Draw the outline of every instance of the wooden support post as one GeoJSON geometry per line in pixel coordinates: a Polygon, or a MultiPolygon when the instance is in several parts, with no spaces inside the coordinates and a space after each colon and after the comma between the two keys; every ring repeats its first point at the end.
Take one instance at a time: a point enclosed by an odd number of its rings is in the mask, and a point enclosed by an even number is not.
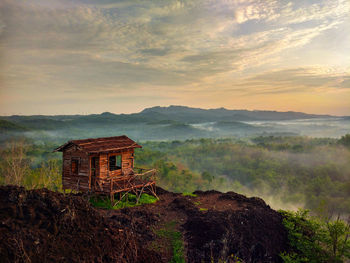
{"type": "Polygon", "coordinates": [[[156,184],[151,184],[150,186],[150,190],[153,195],[157,198],[158,201],[159,199],[157,195],[156,192],[155,188],[156,190],[155,185],[156,184]]]}
{"type": "Polygon", "coordinates": [[[112,206],[113,206],[114,200],[114,194],[112,191],[110,194],[110,201],[112,206]]]}
{"type": "Polygon", "coordinates": [[[80,179],[78,179],[77,183],[77,187],[76,188],[79,193],[80,183],[80,179]]]}
{"type": "Polygon", "coordinates": [[[122,197],[117,201],[119,202],[117,202],[112,206],[115,206],[119,203],[121,202],[125,195],[127,195],[129,191],[128,191],[124,193],[122,197]]]}
{"type": "Polygon", "coordinates": [[[136,204],[138,204],[140,198],[143,192],[145,185],[141,188],[141,190],[138,196],[137,197],[136,204]]]}

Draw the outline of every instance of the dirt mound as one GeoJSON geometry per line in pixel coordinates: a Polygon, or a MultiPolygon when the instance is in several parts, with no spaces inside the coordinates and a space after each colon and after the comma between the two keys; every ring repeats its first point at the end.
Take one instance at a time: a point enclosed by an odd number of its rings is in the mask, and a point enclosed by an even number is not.
{"type": "MultiPolygon", "coordinates": [[[[288,249],[287,233],[282,224],[282,216],[270,208],[261,198],[248,198],[242,195],[230,192],[224,194],[214,191],[203,192],[199,191],[195,192],[198,197],[186,198],[192,200],[192,203],[181,201],[182,206],[177,207],[187,213],[187,221],[182,226],[187,246],[187,258],[188,262],[212,262],[212,260],[222,262],[235,262],[239,260],[244,260],[244,262],[280,262],[279,253],[288,249]],[[194,204],[200,208],[193,209],[194,204]]],[[[171,204],[179,203],[177,198],[171,204]]]]}
{"type": "Polygon", "coordinates": [[[272,210],[252,208],[234,211],[220,211],[210,210],[205,213],[198,213],[189,215],[189,218],[183,226],[186,234],[185,236],[188,242],[188,250],[187,257],[189,262],[206,262],[210,259],[220,259],[224,262],[234,262],[234,259],[241,259],[245,262],[280,262],[278,254],[282,251],[287,249],[287,245],[286,233],[281,223],[281,217],[272,210]]]}
{"type": "Polygon", "coordinates": [[[195,196],[184,196],[180,194],[171,193],[159,188],[158,193],[160,199],[157,203],[118,210],[94,209],[82,196],[60,194],[43,189],[27,191],[19,187],[8,186],[0,188],[0,258],[6,262],[39,262],[150,262],[178,262],[175,257],[191,262],[237,262],[238,258],[242,262],[280,262],[279,253],[288,249],[287,234],[282,225],[282,216],[264,203],[260,198],[250,198],[231,192],[225,194],[215,191],[197,191],[195,196]]]}
{"type": "MultiPolygon", "coordinates": [[[[185,250],[185,258],[187,262],[281,262],[279,255],[282,251],[288,251],[288,244],[287,233],[282,224],[282,216],[271,208],[260,198],[249,198],[232,192],[222,193],[215,191],[198,191],[193,194],[197,196],[185,196],[168,192],[160,188],[158,192],[160,199],[156,204],[124,209],[116,211],[108,211],[106,215],[118,220],[127,217],[128,221],[127,225],[132,228],[131,221],[140,220],[139,225],[143,222],[145,227],[137,230],[139,238],[145,241],[144,245],[151,249],[154,242],[165,242],[154,234],[161,230],[170,222],[176,222],[176,229],[182,233],[185,250]]],[[[167,251],[156,250],[162,255],[163,262],[169,262],[173,259],[172,254],[167,251]]]]}
{"type": "Polygon", "coordinates": [[[0,188],[0,254],[1,262],[139,262],[144,262],[145,256],[150,257],[155,253],[150,253],[138,245],[134,233],[119,222],[106,219],[85,200],[79,196],[61,194],[44,189],[27,191],[23,187],[7,186],[0,188]]]}

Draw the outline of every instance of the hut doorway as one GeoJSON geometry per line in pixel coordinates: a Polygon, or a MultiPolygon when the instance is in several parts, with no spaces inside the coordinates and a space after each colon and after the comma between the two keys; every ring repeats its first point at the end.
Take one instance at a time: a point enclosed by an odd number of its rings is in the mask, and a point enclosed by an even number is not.
{"type": "Polygon", "coordinates": [[[95,190],[96,188],[96,177],[98,177],[99,167],[99,157],[92,157],[91,160],[91,190],[95,190]]]}

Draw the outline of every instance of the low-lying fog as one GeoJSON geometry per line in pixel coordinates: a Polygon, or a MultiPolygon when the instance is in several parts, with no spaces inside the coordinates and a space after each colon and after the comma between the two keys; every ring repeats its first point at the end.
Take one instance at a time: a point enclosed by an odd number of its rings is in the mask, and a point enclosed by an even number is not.
{"type": "Polygon", "coordinates": [[[254,126],[281,130],[286,130],[292,132],[298,133],[300,135],[305,135],[313,137],[331,137],[335,138],[340,137],[345,134],[350,132],[350,121],[343,118],[319,118],[315,119],[305,119],[285,121],[258,121],[244,122],[254,126]]]}
{"type": "Polygon", "coordinates": [[[257,135],[267,133],[287,133],[298,135],[303,135],[313,137],[323,137],[338,138],[350,132],[350,120],[340,117],[338,118],[324,118],[302,119],[293,120],[273,121],[251,121],[231,122],[211,122],[191,124],[192,127],[197,129],[215,133],[221,133],[223,132],[228,133],[229,131],[233,132],[237,131],[253,133],[257,135]],[[246,127],[240,127],[240,124],[246,124],[246,127]]]}

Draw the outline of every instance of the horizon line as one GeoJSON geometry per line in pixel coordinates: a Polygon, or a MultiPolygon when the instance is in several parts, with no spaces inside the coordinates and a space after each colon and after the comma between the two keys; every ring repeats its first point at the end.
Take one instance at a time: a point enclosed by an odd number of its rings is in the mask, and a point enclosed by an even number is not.
{"type": "Polygon", "coordinates": [[[281,111],[268,109],[233,109],[229,109],[224,107],[212,108],[205,108],[182,105],[178,105],[172,104],[171,105],[163,106],[158,105],[156,106],[146,107],[139,111],[127,113],[120,112],[120,113],[109,111],[105,111],[98,113],[82,113],[60,114],[20,114],[22,113],[14,114],[1,114],[0,117],[5,117],[22,116],[26,117],[35,116],[76,116],[101,115],[105,113],[108,113],[116,115],[125,115],[138,114],[144,111],[145,110],[155,108],[163,108],[178,107],[194,109],[205,110],[221,110],[219,109],[230,111],[237,111],[260,112],[267,112],[290,113],[298,113],[310,115],[324,116],[335,117],[346,117],[350,116],[350,115],[337,115],[326,113],[310,113],[306,112],[289,110],[285,111],[281,111]]]}

